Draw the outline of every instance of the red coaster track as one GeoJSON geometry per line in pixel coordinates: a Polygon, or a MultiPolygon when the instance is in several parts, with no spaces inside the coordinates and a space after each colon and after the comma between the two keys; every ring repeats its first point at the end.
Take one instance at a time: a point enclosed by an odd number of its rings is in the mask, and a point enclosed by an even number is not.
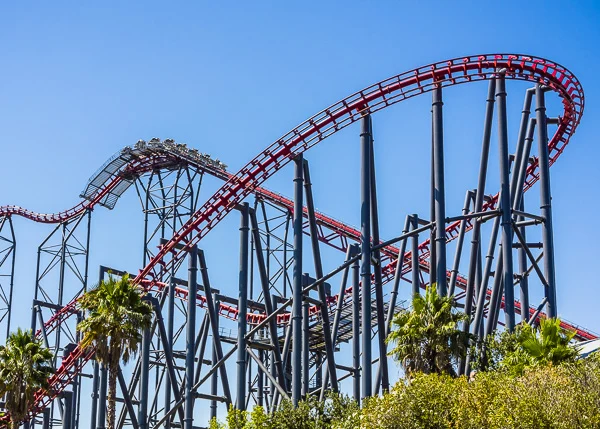
{"type": "MultiPolygon", "coordinates": [[[[555,133],[548,143],[551,165],[555,162],[566,146],[580,121],[584,104],[583,90],[575,76],[563,67],[544,59],[521,55],[499,54],[460,58],[437,63],[406,72],[385,80],[356,93],[333,105],[307,120],[280,138],[233,175],[208,165],[197,165],[209,173],[227,181],[158,252],[133,281],[146,290],[161,290],[165,285],[157,281],[185,256],[185,250],[177,250],[180,243],[189,246],[197,243],[234,208],[252,193],[288,209],[293,210],[293,201],[259,187],[268,178],[299,154],[362,117],[404,100],[430,91],[436,86],[448,86],[495,78],[498,70],[504,70],[506,78],[542,84],[557,92],[561,98],[564,110],[555,133]],[[165,256],[171,254],[171,258],[165,263],[165,256]]],[[[91,199],[84,200],[71,209],[55,214],[40,214],[15,206],[0,207],[0,216],[18,215],[41,223],[58,223],[71,219],[96,206],[123,181],[127,174],[140,174],[177,160],[177,153],[155,153],[134,160],[126,165],[119,173],[109,177],[91,199]]],[[[62,363],[51,380],[49,392],[39,392],[29,416],[34,415],[43,408],[69,384],[94,353],[89,350],[85,351],[77,347],[62,363]]],[[[359,231],[317,212],[317,219],[320,224],[340,235],[356,241],[361,237],[359,231]]],[[[73,300],[46,323],[45,328],[48,333],[55,329],[76,310],[76,300],[73,300]]],[[[398,249],[389,245],[381,251],[386,259],[383,270],[384,278],[388,279],[394,274],[398,249]]],[[[528,167],[525,191],[538,180],[538,161],[528,167]]],[[[420,263],[424,269],[428,269],[429,239],[420,245],[420,263]]],[[[577,330],[578,339],[594,339],[596,336],[572,324],[562,322],[565,328],[577,330]]],[[[221,303],[219,314],[233,319],[237,318],[237,308],[221,303]]],[[[452,241],[458,234],[459,222],[455,222],[446,227],[446,238],[452,241]]],[[[484,205],[484,210],[494,209],[498,199],[497,194],[484,205]]],[[[263,314],[249,314],[249,322],[257,323],[265,318],[263,314]]],[[[404,255],[404,271],[410,271],[410,252],[404,255]]],[[[187,299],[187,291],[181,287],[177,291],[180,299],[187,299]]],[[[286,323],[290,315],[284,313],[278,317],[278,323],[286,323]]],[[[466,279],[458,276],[457,286],[466,288],[466,279]]],[[[197,295],[198,305],[203,306],[205,297],[197,295]]],[[[515,301],[516,310],[520,311],[520,304],[515,301]]],[[[536,310],[529,308],[530,315],[536,310]]]]}

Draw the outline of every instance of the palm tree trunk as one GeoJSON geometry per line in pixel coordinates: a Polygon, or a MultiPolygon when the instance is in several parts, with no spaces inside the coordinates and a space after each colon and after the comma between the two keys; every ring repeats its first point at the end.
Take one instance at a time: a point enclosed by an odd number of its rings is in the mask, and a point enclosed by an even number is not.
{"type": "Polygon", "coordinates": [[[116,386],[118,374],[119,366],[119,357],[120,353],[113,349],[110,356],[108,386],[107,411],[107,429],[115,429],[116,415],[116,386]]]}

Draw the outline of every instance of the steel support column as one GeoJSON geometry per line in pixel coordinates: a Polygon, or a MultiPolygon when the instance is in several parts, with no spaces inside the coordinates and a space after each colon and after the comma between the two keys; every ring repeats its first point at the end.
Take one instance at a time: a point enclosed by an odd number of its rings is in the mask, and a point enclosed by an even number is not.
{"type": "Polygon", "coordinates": [[[302,369],[301,365],[302,351],[302,290],[302,257],[303,219],[302,215],[303,205],[303,157],[299,155],[294,160],[295,167],[294,184],[293,239],[294,248],[293,281],[292,328],[292,381],[291,385],[292,389],[292,403],[296,407],[301,397],[302,386],[302,369]]]}
{"type": "Polygon", "coordinates": [[[64,409],[62,419],[62,425],[63,429],[72,429],[72,424],[73,402],[73,392],[69,391],[64,391],[62,394],[64,401],[64,409]]]}
{"type": "Polygon", "coordinates": [[[193,425],[193,407],[194,399],[192,389],[194,382],[194,373],[196,325],[196,307],[197,285],[198,259],[198,249],[195,244],[189,251],[188,260],[189,260],[188,271],[188,293],[187,314],[186,337],[186,359],[185,384],[184,429],[192,429],[193,425]]]}
{"type": "MultiPolygon", "coordinates": [[[[361,398],[360,393],[360,388],[361,384],[360,379],[360,280],[359,263],[357,259],[352,265],[352,331],[353,335],[352,340],[353,368],[353,398],[358,404],[361,398]]],[[[357,254],[359,250],[357,245],[353,244],[353,254],[357,254]]]]}
{"type": "Polygon", "coordinates": [[[436,229],[435,240],[436,258],[435,260],[436,266],[431,268],[436,270],[437,284],[438,293],[444,297],[447,293],[447,283],[446,272],[447,268],[446,259],[445,208],[444,158],[443,132],[442,99],[442,88],[438,85],[432,92],[433,145],[434,182],[435,196],[435,217],[436,229]]]}
{"type": "MultiPolygon", "coordinates": [[[[257,405],[263,407],[264,405],[264,379],[263,372],[259,369],[257,369],[257,405]]],[[[259,350],[259,354],[258,358],[262,363],[264,360],[264,356],[265,352],[263,350],[259,350]]]]}
{"type": "MultiPolygon", "coordinates": [[[[412,286],[412,296],[414,299],[414,296],[420,294],[420,281],[419,252],[418,248],[419,244],[419,234],[414,234],[411,240],[412,245],[411,254],[411,258],[412,280],[411,284],[412,286]]],[[[417,230],[419,226],[418,215],[413,213],[412,217],[412,229],[417,230]]]]}
{"type": "Polygon", "coordinates": [[[99,406],[97,424],[97,429],[104,429],[106,424],[106,417],[107,395],[107,391],[108,373],[107,368],[103,365],[101,365],[100,370],[100,382],[99,399],[99,406]]]}
{"type": "MultiPolygon", "coordinates": [[[[148,402],[149,380],[149,365],[150,347],[152,339],[151,328],[146,328],[142,333],[141,356],[140,377],[139,392],[138,396],[139,400],[138,413],[138,422],[140,429],[148,429],[148,402]]],[[[147,294],[143,299],[148,302],[150,301],[147,294]]]]}
{"type": "MultiPolygon", "coordinates": [[[[92,401],[90,413],[91,417],[90,424],[90,429],[95,429],[97,426],[97,412],[99,392],[98,391],[100,378],[99,371],[99,363],[93,360],[92,391],[91,395],[92,401]]],[[[46,410],[50,411],[48,408],[43,411],[46,412],[46,410]]]]}
{"type": "Polygon", "coordinates": [[[5,340],[10,335],[10,325],[12,313],[12,308],[16,254],[16,239],[14,229],[12,222],[12,217],[8,216],[4,216],[0,218],[0,268],[10,260],[10,269],[9,273],[5,274],[0,273],[0,302],[4,302],[5,308],[0,309],[0,323],[6,319],[6,335],[5,340]],[[6,291],[3,280],[8,277],[8,291],[6,291]],[[2,232],[7,223],[8,224],[9,234],[2,232]]]}
{"type": "Polygon", "coordinates": [[[244,203],[241,207],[240,236],[240,254],[238,288],[238,336],[237,341],[238,345],[237,356],[237,377],[236,408],[242,410],[246,410],[246,387],[245,378],[247,361],[246,360],[247,352],[246,354],[247,312],[248,286],[249,236],[249,207],[248,203],[244,203]]]}
{"type": "MultiPolygon", "coordinates": [[[[174,319],[175,313],[175,284],[173,280],[174,272],[171,270],[171,277],[169,280],[169,285],[167,291],[167,321],[166,325],[167,339],[167,343],[163,345],[173,350],[174,319]]],[[[166,414],[170,411],[171,401],[171,393],[169,376],[168,372],[164,375],[165,379],[166,388],[164,391],[164,413],[166,414]]],[[[165,429],[170,429],[171,425],[171,418],[165,422],[165,429]]]]}
{"type": "MultiPolygon", "coordinates": [[[[311,292],[306,292],[302,305],[302,398],[305,400],[310,392],[309,384],[310,376],[309,372],[310,370],[310,338],[309,303],[308,299],[311,292]]],[[[303,276],[303,288],[309,285],[309,276],[306,272],[303,276]]],[[[328,334],[324,333],[325,337],[328,334]]]]}
{"type": "MultiPolygon", "coordinates": [[[[515,326],[514,297],[513,275],[512,242],[513,235],[512,228],[511,202],[509,173],[510,169],[508,145],[508,134],[507,123],[505,78],[504,74],[500,74],[497,78],[496,98],[498,107],[498,136],[499,156],[500,178],[500,192],[501,226],[502,232],[501,236],[503,268],[503,279],[505,303],[506,326],[508,330],[512,332],[515,326]]],[[[496,276],[501,275],[497,271],[496,276]]]]}
{"type": "Polygon", "coordinates": [[[429,260],[430,264],[429,271],[429,286],[437,284],[437,273],[436,269],[437,263],[437,255],[435,241],[436,236],[435,213],[435,166],[434,162],[435,152],[433,134],[434,133],[433,110],[431,110],[432,115],[431,128],[431,146],[430,169],[430,220],[433,224],[430,230],[430,255],[429,260]]]}
{"type": "MultiPolygon", "coordinates": [[[[222,350],[220,354],[217,347],[217,343],[220,344],[220,334],[218,333],[219,319],[217,316],[211,323],[216,329],[217,334],[215,334],[215,329],[213,329],[212,359],[211,362],[213,366],[222,358],[222,350]]],[[[211,375],[210,391],[213,398],[217,396],[218,392],[218,371],[216,371],[211,375]]],[[[210,406],[210,419],[217,419],[217,402],[215,399],[211,399],[210,406]]],[[[216,307],[218,307],[218,302],[215,295],[210,292],[205,293],[211,296],[216,307]]],[[[228,382],[224,378],[223,383],[228,382]]],[[[220,368],[225,368],[224,365],[220,368]]]]}
{"type": "Polygon", "coordinates": [[[540,186],[540,207],[542,216],[544,219],[542,226],[542,238],[544,257],[544,273],[548,286],[546,293],[547,300],[546,311],[549,318],[557,318],[555,269],[552,215],[549,164],[549,152],[548,147],[547,124],[544,89],[538,84],[535,91],[536,97],[536,113],[538,145],[540,186]]]}
{"type": "MultiPolygon", "coordinates": [[[[375,288],[378,340],[379,357],[378,374],[375,386],[374,385],[373,395],[377,395],[380,385],[383,392],[389,392],[389,382],[386,337],[386,321],[384,320],[383,283],[381,267],[381,252],[377,249],[375,249],[372,256],[375,260],[374,271],[375,288]]],[[[373,137],[371,135],[370,148],[370,173],[371,191],[370,196],[371,224],[373,241],[374,245],[380,244],[376,178],[375,169],[373,137]]],[[[407,241],[403,239],[403,244],[407,241]]]]}
{"type": "MultiPolygon", "coordinates": [[[[50,429],[50,409],[48,408],[44,408],[43,412],[42,429],[50,429]]],[[[94,420],[94,425],[93,423],[92,428],[94,427],[96,422],[94,420]]]]}
{"type": "Polygon", "coordinates": [[[366,115],[361,120],[361,132],[360,136],[361,140],[361,268],[362,312],[362,390],[361,395],[362,399],[372,396],[372,378],[371,323],[372,314],[371,305],[371,219],[371,211],[370,207],[371,199],[371,163],[370,158],[371,150],[372,128],[370,115],[366,115]]]}

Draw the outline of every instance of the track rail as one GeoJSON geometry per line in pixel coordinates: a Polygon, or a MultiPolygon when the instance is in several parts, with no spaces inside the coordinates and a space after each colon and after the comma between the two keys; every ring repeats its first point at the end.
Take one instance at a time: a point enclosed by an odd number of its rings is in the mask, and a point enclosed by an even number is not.
{"type": "MultiPolygon", "coordinates": [[[[143,279],[167,272],[169,267],[185,257],[186,249],[177,250],[179,244],[190,246],[197,243],[237,205],[269,177],[297,156],[336,132],[355,122],[363,116],[383,109],[404,100],[430,91],[435,87],[443,87],[480,80],[495,78],[497,70],[504,69],[508,79],[524,80],[542,84],[556,91],[563,98],[564,114],[560,119],[557,131],[549,143],[550,158],[553,163],[563,151],[580,120],[583,109],[583,91],[575,76],[563,67],[543,59],[520,55],[486,55],[449,60],[413,70],[383,81],[354,94],[324,110],[301,124],[269,146],[230,178],[159,251],[155,257],[140,272],[133,282],[138,283],[143,279]],[[172,255],[170,262],[163,261],[168,254],[172,255]]],[[[528,169],[527,186],[532,186],[538,179],[537,163],[528,169]]]]}
{"type": "MultiPolygon", "coordinates": [[[[157,281],[185,256],[186,250],[177,250],[178,245],[183,244],[187,247],[197,243],[237,205],[252,193],[268,195],[272,200],[277,195],[258,187],[268,178],[299,154],[366,115],[429,91],[438,86],[442,87],[495,78],[498,70],[504,70],[506,78],[543,84],[558,93],[562,100],[564,110],[555,133],[549,142],[550,161],[552,165],[563,151],[580,121],[584,104],[583,90],[575,76],[564,67],[543,59],[524,55],[494,54],[459,58],[437,63],[400,74],[364,89],[327,108],[301,124],[269,146],[234,175],[227,175],[226,182],[158,252],[132,281],[145,289],[160,289],[163,285],[157,281]],[[173,257],[165,261],[167,254],[173,257]]],[[[41,223],[58,223],[74,218],[99,203],[121,180],[117,175],[89,201],[83,201],[74,207],[58,214],[41,214],[29,211],[17,206],[0,207],[0,215],[18,215],[41,223]]],[[[31,415],[51,401],[66,386],[65,380],[70,379],[92,355],[78,347],[64,361],[51,380],[50,394],[40,392],[31,415]]],[[[358,231],[323,215],[318,215],[319,221],[354,240],[358,231]]],[[[51,331],[76,310],[76,302],[72,301],[46,323],[46,328],[51,331]]],[[[156,167],[158,160],[147,159],[128,166],[130,173],[140,173],[156,167]]],[[[535,162],[528,167],[525,189],[529,189],[538,179],[538,164],[535,162]]],[[[392,276],[394,268],[393,258],[399,251],[391,246],[383,253],[390,258],[383,275],[392,276]]],[[[429,240],[420,245],[420,256],[426,266],[429,252],[429,240]]],[[[459,223],[455,222],[445,229],[448,240],[457,236],[459,223]]],[[[497,201],[497,195],[487,203],[484,209],[494,208],[497,201]]],[[[457,281],[458,286],[466,286],[466,280],[460,276],[457,281]]],[[[238,312],[231,306],[230,318],[235,318],[238,312]]]]}

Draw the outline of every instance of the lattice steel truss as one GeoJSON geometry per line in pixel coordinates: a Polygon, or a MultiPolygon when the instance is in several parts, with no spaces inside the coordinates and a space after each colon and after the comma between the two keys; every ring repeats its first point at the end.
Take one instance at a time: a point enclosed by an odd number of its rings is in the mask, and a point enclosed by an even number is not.
{"type": "Polygon", "coordinates": [[[0,219],[0,336],[0,341],[4,341],[10,332],[10,320],[12,304],[16,251],[16,239],[11,217],[3,216],[0,219]]]}

